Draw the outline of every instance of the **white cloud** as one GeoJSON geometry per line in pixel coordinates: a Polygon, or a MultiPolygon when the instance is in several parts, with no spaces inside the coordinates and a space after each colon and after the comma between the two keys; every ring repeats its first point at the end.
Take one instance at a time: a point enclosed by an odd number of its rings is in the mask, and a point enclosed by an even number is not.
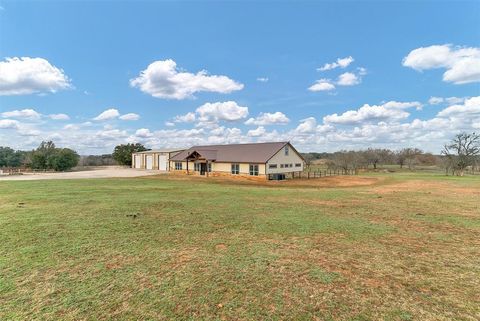
{"type": "Polygon", "coordinates": [[[330,63],[326,63],[323,67],[316,69],[319,71],[325,71],[334,69],[339,67],[341,68],[345,68],[351,64],[354,60],[354,58],[350,56],[348,57],[343,58],[339,58],[335,61],[337,62],[330,63]]]}
{"type": "Polygon", "coordinates": [[[179,115],[174,118],[173,122],[180,123],[188,123],[193,122],[196,120],[196,116],[194,112],[190,112],[184,115],[179,115]]]}
{"type": "Polygon", "coordinates": [[[225,121],[237,121],[246,118],[248,115],[248,107],[239,106],[236,102],[232,101],[225,102],[207,103],[197,108],[196,111],[198,113],[200,122],[217,122],[222,120],[225,121]]]}
{"type": "Polygon", "coordinates": [[[150,64],[146,69],[142,71],[138,77],[130,80],[131,87],[137,87],[142,91],[151,95],[156,98],[179,99],[192,98],[195,92],[204,92],[228,93],[243,89],[244,85],[231,79],[226,76],[210,75],[204,69],[196,74],[178,70],[175,61],[168,59],[163,61],[156,61],[150,64]]]}
{"type": "Polygon", "coordinates": [[[300,121],[300,124],[296,127],[295,131],[299,133],[310,133],[315,131],[317,126],[317,122],[315,118],[314,117],[310,117],[300,121]]]}
{"type": "Polygon", "coordinates": [[[335,85],[328,79],[322,78],[324,79],[317,80],[313,85],[308,88],[308,90],[315,92],[320,91],[330,91],[335,89],[335,85]]]}
{"type": "Polygon", "coordinates": [[[474,115],[478,116],[480,119],[480,96],[476,96],[478,97],[473,97],[466,100],[463,105],[453,105],[446,108],[441,111],[436,115],[439,117],[450,117],[457,116],[468,117],[474,115]]]}
{"type": "Polygon", "coordinates": [[[267,77],[258,77],[256,80],[260,82],[268,82],[269,80],[269,78],[267,77]]]}
{"type": "Polygon", "coordinates": [[[419,71],[437,68],[447,69],[443,75],[443,81],[450,82],[457,84],[462,84],[476,82],[480,82],[480,48],[472,47],[454,47],[451,45],[448,44],[444,45],[435,45],[427,47],[422,47],[412,50],[403,60],[403,65],[419,71]]]}
{"type": "Polygon", "coordinates": [[[119,116],[119,119],[129,121],[133,121],[141,119],[139,118],[141,117],[137,114],[133,113],[129,113],[119,116]]]}
{"type": "Polygon", "coordinates": [[[247,125],[267,125],[282,124],[286,124],[290,121],[286,115],[284,113],[280,112],[277,112],[273,113],[260,113],[256,118],[252,118],[248,119],[245,123],[247,125]]]}
{"type": "Polygon", "coordinates": [[[68,120],[71,118],[66,114],[61,113],[57,114],[52,114],[48,115],[49,118],[53,120],[68,120]]]}
{"type": "Polygon", "coordinates": [[[59,90],[70,88],[72,87],[68,78],[62,70],[52,65],[46,60],[42,58],[19,57],[12,57],[0,62],[0,95],[25,95],[29,94],[50,92],[54,93],[59,90]]]}
{"type": "Polygon", "coordinates": [[[256,137],[263,136],[266,132],[265,128],[263,126],[259,126],[259,127],[253,130],[250,130],[247,132],[247,136],[252,137],[256,137]]]}
{"type": "Polygon", "coordinates": [[[432,95],[428,101],[429,104],[431,105],[435,105],[440,104],[444,102],[444,98],[440,97],[433,97],[432,95]]]}
{"type": "Polygon", "coordinates": [[[32,109],[24,109],[22,110],[16,110],[4,112],[1,115],[6,118],[23,118],[27,119],[36,120],[41,118],[41,114],[32,109]]]}
{"type": "Polygon", "coordinates": [[[170,121],[166,121],[165,124],[165,126],[170,127],[174,127],[175,125],[175,123],[170,121]]]}
{"type": "Polygon", "coordinates": [[[403,109],[405,109],[414,107],[418,109],[422,106],[419,102],[401,102],[391,101],[380,105],[372,105],[365,104],[357,110],[349,110],[340,115],[337,114],[337,113],[325,116],[323,119],[325,123],[334,124],[350,125],[355,124],[361,124],[366,122],[385,121],[396,121],[407,118],[410,114],[403,109]]]}
{"type": "Polygon", "coordinates": [[[141,129],[136,130],[135,135],[138,137],[145,138],[153,136],[153,135],[150,131],[150,130],[145,128],[141,128],[141,129]]]}
{"type": "Polygon", "coordinates": [[[1,119],[0,122],[0,129],[18,129],[19,127],[19,122],[15,120],[7,119],[1,119]]]}
{"type": "Polygon", "coordinates": [[[346,86],[351,86],[359,84],[361,81],[361,80],[358,76],[353,73],[349,72],[347,72],[340,75],[337,82],[337,85],[346,86]]]}
{"type": "Polygon", "coordinates": [[[114,119],[120,116],[120,114],[117,109],[111,108],[104,111],[94,118],[92,120],[101,121],[114,119]]]}

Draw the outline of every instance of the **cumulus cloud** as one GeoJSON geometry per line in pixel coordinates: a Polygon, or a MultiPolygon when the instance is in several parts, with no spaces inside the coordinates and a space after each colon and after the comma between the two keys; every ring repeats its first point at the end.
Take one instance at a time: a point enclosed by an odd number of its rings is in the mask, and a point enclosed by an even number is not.
{"type": "Polygon", "coordinates": [[[92,119],[96,121],[101,121],[114,119],[120,116],[120,114],[118,110],[113,108],[111,108],[104,111],[94,118],[92,119]]]}
{"type": "Polygon", "coordinates": [[[310,117],[300,121],[300,124],[296,127],[295,131],[298,133],[310,133],[315,131],[317,126],[317,122],[315,118],[314,117],[310,117]]]}
{"type": "Polygon", "coordinates": [[[217,122],[221,120],[226,121],[236,121],[241,120],[247,117],[249,113],[248,111],[248,107],[239,106],[236,102],[232,101],[227,101],[225,102],[207,103],[197,108],[196,112],[199,116],[199,120],[202,122],[217,122]]]}
{"type": "Polygon", "coordinates": [[[175,115],[174,122],[179,123],[190,123],[195,121],[196,120],[196,116],[195,113],[191,112],[188,113],[184,115],[180,115],[176,116],[175,115]]]}
{"type": "Polygon", "coordinates": [[[354,60],[354,58],[350,56],[343,58],[339,58],[335,61],[337,62],[330,63],[326,63],[323,67],[319,68],[316,69],[319,71],[325,71],[334,69],[339,68],[345,68],[351,64],[354,60]]]}
{"type": "Polygon", "coordinates": [[[179,70],[175,61],[169,59],[162,61],[156,61],[152,63],[135,78],[130,80],[131,87],[138,87],[141,91],[151,95],[156,98],[175,99],[179,100],[193,97],[194,93],[201,92],[232,93],[231,92],[243,89],[244,85],[231,79],[226,76],[220,75],[209,75],[205,70],[195,73],[191,73],[179,70]]]}
{"type": "Polygon", "coordinates": [[[250,118],[244,123],[247,125],[266,125],[285,124],[289,123],[290,120],[288,118],[284,113],[280,112],[276,112],[274,113],[261,113],[255,118],[250,118]]]}
{"type": "Polygon", "coordinates": [[[9,119],[0,119],[0,129],[18,129],[19,127],[19,122],[15,120],[9,119]]]}
{"type": "Polygon", "coordinates": [[[129,121],[135,121],[140,119],[140,116],[138,114],[132,113],[129,113],[119,116],[119,119],[129,121]]]}
{"type": "Polygon", "coordinates": [[[474,115],[480,118],[480,96],[476,96],[478,97],[473,97],[465,100],[464,104],[460,105],[453,105],[446,108],[441,111],[436,115],[439,117],[450,117],[459,115],[463,117],[470,117],[474,115]]]}
{"type": "Polygon", "coordinates": [[[262,126],[259,126],[258,128],[251,130],[250,129],[247,133],[247,136],[252,137],[257,137],[262,136],[266,133],[266,129],[262,126]]]}
{"type": "Polygon", "coordinates": [[[335,85],[331,82],[331,80],[323,78],[323,79],[318,80],[311,86],[307,89],[313,92],[324,91],[330,91],[335,89],[335,85]]]}
{"type": "Polygon", "coordinates": [[[144,138],[151,137],[153,135],[150,131],[150,130],[145,128],[141,128],[141,129],[136,130],[135,135],[138,137],[144,138]]]}
{"type": "Polygon", "coordinates": [[[337,85],[346,86],[351,86],[359,84],[361,81],[361,80],[358,76],[353,73],[349,72],[345,72],[339,76],[337,83],[337,85]]]}
{"type": "Polygon", "coordinates": [[[325,123],[346,125],[359,124],[367,122],[392,121],[396,121],[407,118],[410,114],[403,109],[415,107],[416,109],[421,108],[422,104],[418,102],[401,102],[391,101],[380,105],[373,105],[365,104],[357,110],[350,110],[338,115],[337,113],[325,116],[323,119],[325,123]]]}
{"type": "Polygon", "coordinates": [[[2,117],[9,118],[23,118],[27,119],[36,120],[41,118],[41,114],[32,109],[25,109],[21,110],[17,110],[9,111],[1,113],[2,117]]]}
{"type": "Polygon", "coordinates": [[[63,70],[56,67],[51,64],[46,60],[42,58],[18,57],[12,57],[0,62],[0,95],[24,95],[36,93],[42,93],[49,92],[53,93],[63,89],[71,88],[70,80],[65,74],[63,70]]]}
{"type": "Polygon", "coordinates": [[[443,45],[435,45],[427,47],[422,47],[412,50],[402,61],[403,66],[412,68],[419,71],[438,68],[442,68],[446,70],[443,75],[443,81],[447,82],[451,82],[455,84],[463,84],[475,82],[480,82],[480,48],[474,47],[455,47],[449,44],[443,45]]]}
{"type": "Polygon", "coordinates": [[[49,118],[53,120],[69,120],[70,118],[67,114],[61,113],[57,114],[52,114],[48,115],[49,118]]]}

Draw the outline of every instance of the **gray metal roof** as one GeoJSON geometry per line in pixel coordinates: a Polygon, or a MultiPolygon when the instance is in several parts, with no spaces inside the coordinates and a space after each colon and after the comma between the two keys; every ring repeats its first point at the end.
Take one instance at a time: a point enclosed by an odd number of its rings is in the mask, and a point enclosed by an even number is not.
{"type": "Polygon", "coordinates": [[[253,163],[265,163],[289,142],[270,142],[268,143],[233,144],[227,145],[217,145],[195,146],[181,152],[169,159],[175,161],[184,161],[189,154],[196,152],[209,161],[224,162],[253,163]]]}

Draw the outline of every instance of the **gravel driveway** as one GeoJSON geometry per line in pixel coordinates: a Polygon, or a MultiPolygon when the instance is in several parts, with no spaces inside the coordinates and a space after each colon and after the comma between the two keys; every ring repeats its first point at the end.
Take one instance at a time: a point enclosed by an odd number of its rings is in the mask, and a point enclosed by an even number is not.
{"type": "Polygon", "coordinates": [[[34,180],[57,179],[73,179],[96,178],[132,177],[137,177],[154,175],[165,174],[167,173],[153,170],[143,170],[127,168],[113,167],[107,167],[105,168],[98,168],[87,170],[72,172],[46,173],[26,173],[22,175],[11,175],[0,176],[0,181],[15,180],[34,180]]]}

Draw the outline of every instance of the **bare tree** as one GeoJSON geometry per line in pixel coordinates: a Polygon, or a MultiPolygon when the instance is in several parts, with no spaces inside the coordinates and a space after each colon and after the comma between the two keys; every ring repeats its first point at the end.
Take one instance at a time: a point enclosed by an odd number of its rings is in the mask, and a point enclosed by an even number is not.
{"type": "Polygon", "coordinates": [[[474,166],[477,159],[480,154],[480,134],[473,133],[469,134],[464,132],[456,135],[449,144],[445,144],[442,153],[447,160],[448,165],[452,169],[453,173],[459,176],[463,176],[466,168],[470,166],[474,166]]]}
{"type": "Polygon", "coordinates": [[[418,161],[418,156],[423,154],[423,151],[417,148],[403,148],[403,149],[397,152],[396,155],[397,162],[400,166],[401,169],[405,165],[407,165],[410,170],[414,169],[419,160],[418,161]]]}

